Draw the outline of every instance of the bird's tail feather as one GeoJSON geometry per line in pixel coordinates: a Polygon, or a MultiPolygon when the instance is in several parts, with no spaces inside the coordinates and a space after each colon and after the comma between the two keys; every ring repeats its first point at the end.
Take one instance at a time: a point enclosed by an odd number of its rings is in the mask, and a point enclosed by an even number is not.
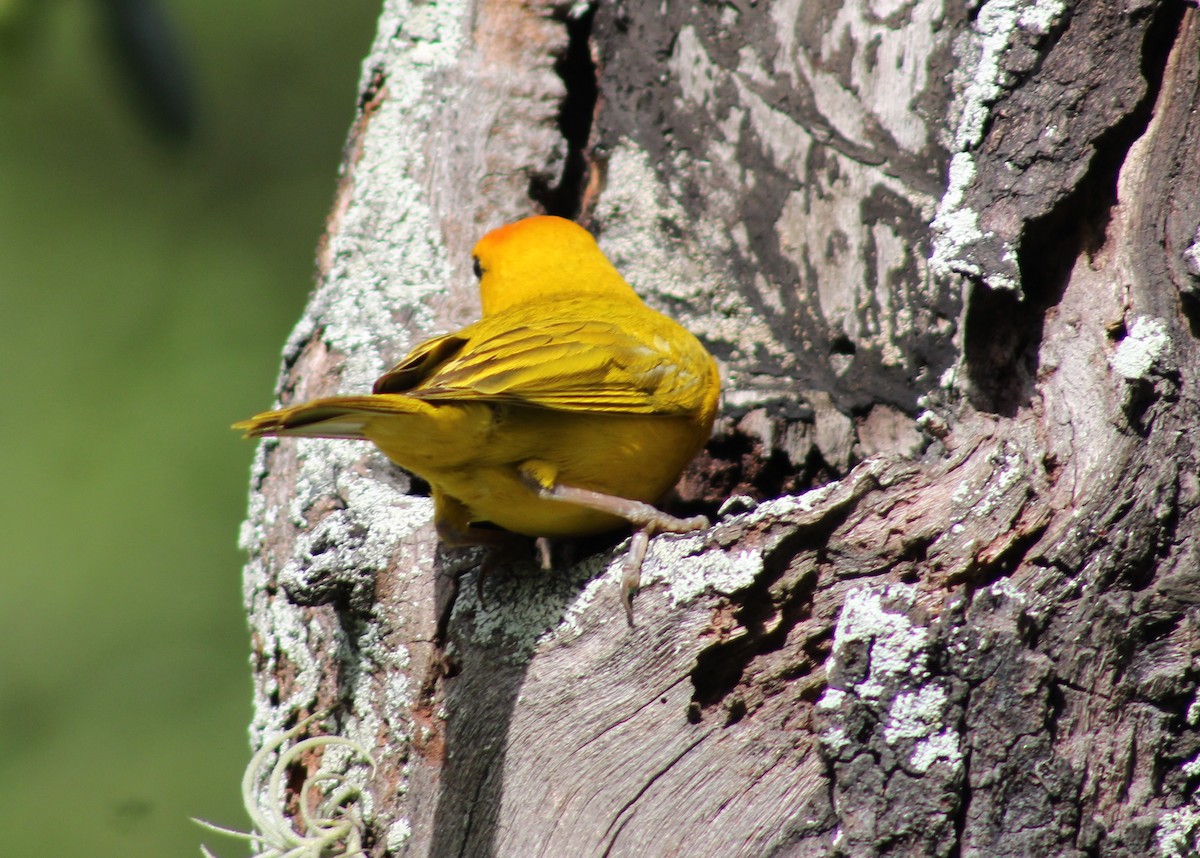
{"type": "Polygon", "coordinates": [[[274,411],[261,413],[246,420],[235,423],[232,428],[243,431],[247,437],[286,436],[355,439],[365,439],[364,428],[374,417],[419,412],[431,407],[407,396],[362,396],[329,397],[274,411]]]}

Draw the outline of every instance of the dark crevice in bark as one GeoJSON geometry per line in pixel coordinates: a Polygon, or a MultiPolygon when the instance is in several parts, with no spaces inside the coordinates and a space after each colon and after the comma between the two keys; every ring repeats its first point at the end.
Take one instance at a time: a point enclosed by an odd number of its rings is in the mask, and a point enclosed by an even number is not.
{"type": "MultiPolygon", "coordinates": [[[[815,559],[806,546],[818,544],[844,519],[845,511],[841,511],[812,528],[798,529],[782,539],[776,547],[763,555],[764,570],[750,586],[730,596],[740,606],[733,612],[733,620],[745,633],[717,643],[699,653],[691,677],[693,685],[692,713],[713,707],[734,696],[748,675],[785,672],[790,680],[810,673],[824,661],[827,633],[814,640],[797,641],[792,637],[803,623],[811,618],[812,600],[818,581],[815,559]],[[786,649],[791,650],[786,657],[788,663],[767,671],[750,669],[757,659],[786,649]]],[[[725,722],[727,726],[740,720],[749,712],[745,698],[739,695],[730,700],[725,722]]]]}
{"type": "Polygon", "coordinates": [[[373,111],[377,105],[378,99],[387,83],[387,75],[385,69],[378,65],[373,65],[368,83],[360,94],[357,107],[361,114],[373,111]]]}
{"type": "MultiPolygon", "coordinates": [[[[971,576],[970,586],[972,590],[978,590],[990,586],[1000,580],[1008,577],[1029,560],[1029,554],[1039,543],[1051,523],[1048,516],[1046,520],[1028,528],[1022,528],[1020,524],[1014,525],[1019,531],[1008,546],[997,555],[986,562],[978,562],[970,572],[971,576]]],[[[1033,503],[1039,502],[1034,498],[1033,503]]]]}
{"type": "MultiPolygon", "coordinates": [[[[452,568],[446,569],[444,563],[444,553],[439,551],[435,561],[435,570],[438,577],[438,585],[435,589],[437,604],[437,616],[435,638],[434,642],[438,649],[444,652],[449,638],[449,626],[461,585],[461,577],[465,570],[452,568]]],[[[476,575],[483,574],[478,569],[476,575]]]]}
{"type": "MultiPolygon", "coordinates": [[[[963,755],[963,769],[961,791],[953,815],[952,822],[954,834],[954,843],[948,855],[952,858],[960,858],[963,853],[963,842],[967,829],[972,792],[970,778],[971,751],[968,743],[963,755]]],[[[964,700],[963,713],[967,708],[967,704],[964,700]]]]}
{"type": "Polygon", "coordinates": [[[567,144],[562,171],[556,184],[550,184],[550,179],[543,175],[535,175],[530,182],[529,196],[548,214],[574,219],[579,217],[589,173],[588,147],[598,95],[597,69],[591,53],[591,35],[596,6],[592,5],[578,15],[566,9],[564,19],[568,35],[567,48],[555,63],[555,70],[565,83],[566,93],[561,105],[558,120],[559,130],[567,144]]]}
{"type": "MultiPolygon", "coordinates": [[[[831,479],[822,469],[819,454],[811,450],[800,464],[794,463],[787,450],[773,445],[769,450],[759,438],[747,434],[735,426],[714,436],[689,467],[677,488],[670,510],[681,515],[706,514],[712,519],[726,499],[736,496],[747,496],[756,502],[802,492],[831,479]]],[[[772,417],[772,437],[783,440],[794,421],[772,417]]]]}
{"type": "Polygon", "coordinates": [[[428,482],[415,475],[411,475],[406,472],[401,472],[409,477],[409,488],[406,494],[417,497],[431,497],[431,487],[428,482]]]}
{"type": "Polygon", "coordinates": [[[1036,345],[1041,339],[1042,308],[1034,308],[1012,291],[992,290],[978,281],[969,286],[968,308],[964,325],[964,365],[969,378],[972,403],[978,409],[1011,418],[1032,394],[1035,375],[1036,345]]]}
{"type": "Polygon", "coordinates": [[[1186,324],[1189,335],[1200,340],[1200,293],[1193,291],[1180,291],[1182,317],[1186,324]]]}
{"type": "Polygon", "coordinates": [[[1060,723],[1066,708],[1066,700],[1062,690],[1062,685],[1066,684],[1055,676],[1050,679],[1048,686],[1046,699],[1047,705],[1045,726],[1051,743],[1056,745],[1059,741],[1060,723]]]}
{"type": "Polygon", "coordinates": [[[1146,131],[1156,103],[1169,54],[1184,10],[1175,4],[1160,4],[1142,42],[1142,73],[1147,87],[1140,101],[1119,121],[1092,141],[1093,154],[1086,173],[1062,200],[1044,215],[1030,220],[1023,230],[1017,257],[1024,294],[990,289],[979,283],[972,284],[965,326],[965,365],[971,381],[976,407],[1010,417],[1032,397],[1036,380],[1038,355],[1047,311],[1060,302],[1075,262],[1103,246],[1113,208],[1117,202],[1117,181],[1131,147],[1146,131]]]}
{"type": "Polygon", "coordinates": [[[856,345],[844,333],[836,336],[829,344],[829,353],[835,355],[850,356],[854,356],[857,350],[856,345]]]}
{"type": "Polygon", "coordinates": [[[1117,180],[1131,147],[1147,130],[1161,86],[1169,55],[1179,28],[1183,10],[1179,4],[1160,4],[1143,40],[1141,70],[1147,86],[1143,96],[1124,118],[1096,138],[1088,171],[1071,193],[1057,206],[1043,217],[1030,222],[1025,231],[1019,253],[1022,281],[1030,298],[1050,306],[1058,300],[1073,266],[1081,251],[1092,253],[1104,243],[1112,208],[1117,203],[1117,180]]]}

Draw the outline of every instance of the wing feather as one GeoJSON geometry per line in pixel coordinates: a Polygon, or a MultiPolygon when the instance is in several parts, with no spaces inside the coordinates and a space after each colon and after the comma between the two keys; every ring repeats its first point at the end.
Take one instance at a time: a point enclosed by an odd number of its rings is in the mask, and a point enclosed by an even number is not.
{"type": "Polygon", "coordinates": [[[374,394],[391,393],[407,393],[436,373],[439,367],[461,351],[468,341],[460,333],[440,336],[426,341],[420,344],[375,382],[373,390],[374,394]]]}
{"type": "Polygon", "coordinates": [[[482,401],[515,403],[556,410],[640,414],[682,414],[694,411],[703,392],[709,357],[694,339],[679,329],[683,336],[637,336],[625,325],[595,319],[526,324],[505,329],[479,322],[461,334],[471,333],[469,341],[407,394],[425,401],[482,401]]]}

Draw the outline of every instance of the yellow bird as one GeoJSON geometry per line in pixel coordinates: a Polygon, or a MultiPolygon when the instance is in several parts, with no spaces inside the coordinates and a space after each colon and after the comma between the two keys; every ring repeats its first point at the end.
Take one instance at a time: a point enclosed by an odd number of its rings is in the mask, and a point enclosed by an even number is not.
{"type": "Polygon", "coordinates": [[[449,546],[501,544],[506,535],[473,525],[484,521],[519,534],[541,538],[585,536],[610,531],[628,522],[636,528],[622,580],[622,599],[629,617],[650,535],[660,532],[689,532],[709,526],[705,517],[675,518],[652,506],[673,484],[709,437],[718,406],[720,382],[716,363],[697,339],[680,325],[644,304],[581,226],[559,217],[538,215],[491,231],[473,247],[484,318],[462,330],[423,342],[375,382],[373,395],[329,397],[265,413],[233,425],[250,436],[298,436],[371,440],[392,462],[430,483],[439,538],[449,546]]]}

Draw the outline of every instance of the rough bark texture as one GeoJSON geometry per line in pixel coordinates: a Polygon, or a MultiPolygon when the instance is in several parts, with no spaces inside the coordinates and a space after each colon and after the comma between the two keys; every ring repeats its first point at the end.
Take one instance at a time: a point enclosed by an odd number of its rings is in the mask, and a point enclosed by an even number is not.
{"type": "Polygon", "coordinates": [[[1200,849],[1200,705],[1196,338],[1200,306],[1200,19],[1184,2],[786,0],[701,6],[630,0],[571,7],[539,1],[387,2],[370,58],[311,306],[286,348],[280,400],[362,390],[415,340],[470,320],[476,311],[467,249],[485,229],[538,210],[580,217],[639,291],[699,334],[724,363],[728,389],[717,435],[679,487],[680,508],[710,510],[737,494],[709,532],[654,540],[632,631],[617,608],[620,546],[588,544],[551,576],[520,567],[489,579],[481,602],[464,558],[439,552],[421,487],[367,445],[312,441],[264,443],[254,472],[246,592],[255,644],[256,741],[314,711],[375,756],[375,770],[311,753],[304,766],[344,770],[364,789],[361,812],[370,855],[987,855],[1189,855],[1200,849]]]}

